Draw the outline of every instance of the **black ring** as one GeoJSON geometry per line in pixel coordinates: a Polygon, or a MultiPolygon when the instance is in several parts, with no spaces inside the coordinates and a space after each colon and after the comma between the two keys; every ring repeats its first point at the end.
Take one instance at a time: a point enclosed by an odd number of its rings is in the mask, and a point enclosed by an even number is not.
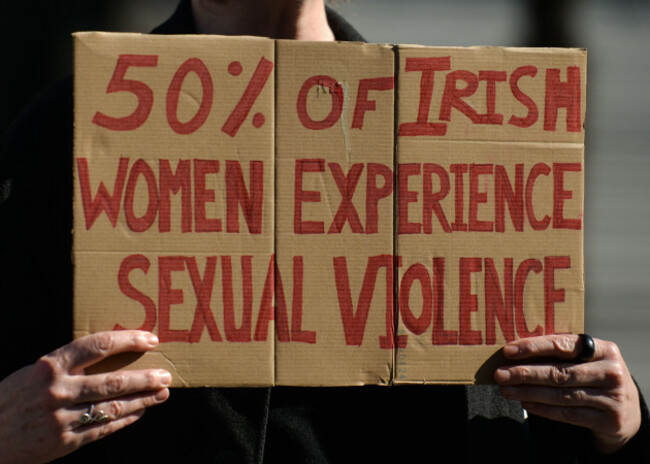
{"type": "Polygon", "coordinates": [[[581,351],[575,359],[576,362],[587,362],[592,360],[595,354],[595,342],[592,337],[586,334],[580,334],[582,345],[581,351]]]}

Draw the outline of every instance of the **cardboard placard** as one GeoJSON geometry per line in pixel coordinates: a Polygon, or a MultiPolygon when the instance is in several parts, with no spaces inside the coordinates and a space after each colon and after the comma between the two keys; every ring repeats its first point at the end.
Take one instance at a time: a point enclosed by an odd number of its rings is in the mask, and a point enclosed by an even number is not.
{"type": "Polygon", "coordinates": [[[156,366],[171,370],[175,386],[349,385],[416,383],[469,383],[489,381],[503,343],[523,336],[583,331],[583,171],[586,53],[573,49],[444,48],[347,43],[315,43],[238,37],[79,33],[75,35],[74,291],[75,336],[121,328],[152,330],[160,337],[160,348],[135,360],[124,356],[99,368],[156,366]]]}

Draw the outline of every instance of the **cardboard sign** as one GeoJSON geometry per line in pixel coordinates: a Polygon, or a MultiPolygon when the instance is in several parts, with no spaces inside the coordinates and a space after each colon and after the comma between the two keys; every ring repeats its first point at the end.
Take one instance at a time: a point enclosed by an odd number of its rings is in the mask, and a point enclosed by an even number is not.
{"type": "Polygon", "coordinates": [[[175,386],[348,385],[416,383],[469,383],[490,381],[502,344],[520,337],[583,330],[583,170],[586,52],[571,49],[443,48],[346,43],[315,43],[236,37],[80,33],[75,35],[74,289],[75,335],[122,328],[152,330],[161,340],[158,350],[136,359],[126,356],[108,362],[99,369],[161,367],[172,371],[175,386]]]}

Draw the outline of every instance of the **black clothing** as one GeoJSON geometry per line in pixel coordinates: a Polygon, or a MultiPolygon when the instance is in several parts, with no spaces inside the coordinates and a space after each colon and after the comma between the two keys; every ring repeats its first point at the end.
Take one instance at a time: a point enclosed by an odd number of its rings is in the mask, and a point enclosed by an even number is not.
{"type": "MultiPolygon", "coordinates": [[[[450,451],[456,462],[510,460],[515,456],[518,461],[591,462],[590,434],[587,430],[532,417],[524,421],[520,404],[504,400],[493,387],[416,386],[408,387],[208,389],[175,389],[165,405],[151,408],[139,422],[114,435],[87,446],[61,460],[65,462],[119,463],[134,462],[262,462],[323,462],[414,461],[416,457],[439,461],[450,451]]],[[[0,306],[1,347],[0,379],[12,372],[72,339],[72,264],[70,259],[72,216],[72,88],[70,78],[44,92],[7,132],[0,148],[0,306]]],[[[190,3],[184,0],[170,19],[152,32],[166,34],[195,32],[190,3]]],[[[629,453],[628,459],[638,461],[648,460],[649,435],[648,414],[645,408],[643,430],[621,453],[629,453]]],[[[328,18],[337,40],[364,40],[348,23],[328,8],[328,18]]]]}

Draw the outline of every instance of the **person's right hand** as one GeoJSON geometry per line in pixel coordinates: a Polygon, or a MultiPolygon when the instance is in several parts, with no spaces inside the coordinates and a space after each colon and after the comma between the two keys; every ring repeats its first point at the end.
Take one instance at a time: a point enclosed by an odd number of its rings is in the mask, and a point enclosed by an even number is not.
{"type": "Polygon", "coordinates": [[[65,455],[88,443],[99,439],[133,423],[143,415],[145,408],[165,401],[169,397],[170,374],[163,370],[119,371],[105,374],[85,375],[83,369],[112,355],[123,352],[144,352],[155,348],[158,343],[157,337],[150,333],[138,331],[118,331],[99,333],[80,338],[39,359],[36,363],[16,371],[0,383],[0,460],[4,463],[33,463],[46,462],[65,455]],[[80,421],[81,417],[92,406],[108,415],[108,421],[84,425],[80,421]]]}

